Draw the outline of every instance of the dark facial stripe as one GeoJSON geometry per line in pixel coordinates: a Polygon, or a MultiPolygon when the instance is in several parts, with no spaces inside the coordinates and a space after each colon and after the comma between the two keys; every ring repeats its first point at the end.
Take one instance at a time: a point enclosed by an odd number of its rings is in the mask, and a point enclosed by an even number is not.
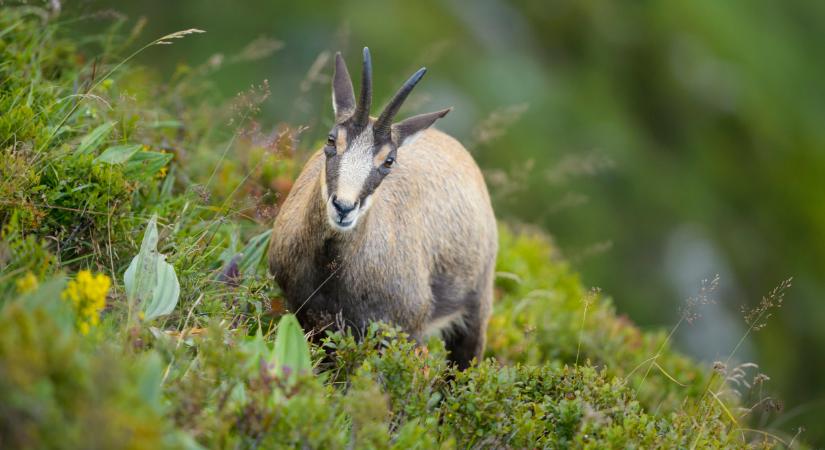
{"type": "Polygon", "coordinates": [[[336,192],[338,183],[338,170],[340,163],[340,154],[336,154],[335,156],[331,157],[327,157],[326,162],[326,170],[325,177],[326,175],[327,194],[332,195],[336,192]]]}
{"type": "Polygon", "coordinates": [[[378,168],[374,168],[366,180],[359,196],[359,200],[360,204],[364,203],[366,198],[373,194],[385,177],[385,176],[389,174],[389,170],[383,171],[378,168]]]}

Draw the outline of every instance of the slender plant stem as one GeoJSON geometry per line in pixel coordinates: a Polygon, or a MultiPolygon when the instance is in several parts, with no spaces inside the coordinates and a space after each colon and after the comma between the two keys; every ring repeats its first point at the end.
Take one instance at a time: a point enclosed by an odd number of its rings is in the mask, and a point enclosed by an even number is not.
{"type": "Polygon", "coordinates": [[[103,76],[95,81],[82,95],[69,111],[58,123],[47,138],[36,151],[34,155],[37,155],[49,145],[61,128],[66,122],[77,110],[84,99],[95,89],[124,65],[133,59],[139,54],[150,47],[163,44],[169,44],[168,40],[180,38],[188,34],[197,33],[202,33],[202,30],[194,29],[189,29],[166,35],[156,39],[140,48],[118,63],[103,76]]]}

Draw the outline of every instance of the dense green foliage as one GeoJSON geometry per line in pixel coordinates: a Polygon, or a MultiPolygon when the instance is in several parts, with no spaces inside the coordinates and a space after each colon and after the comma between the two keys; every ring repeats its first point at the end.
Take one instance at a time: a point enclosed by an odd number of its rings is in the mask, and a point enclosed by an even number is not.
{"type": "MultiPolygon", "coordinates": [[[[498,217],[535,224],[552,233],[558,245],[584,279],[614,295],[617,307],[644,328],[666,326],[678,320],[678,304],[697,291],[701,279],[721,275],[715,310],[695,327],[683,327],[673,338],[682,349],[708,361],[728,354],[744,330],[740,308],[754,308],[765,293],[791,275],[796,280],[784,308],[775,312],[771,326],[749,336],[736,358],[758,362],[784,402],[797,405],[781,423],[789,428],[804,425],[825,446],[825,385],[823,381],[825,336],[822,268],[825,264],[825,188],[821,174],[825,171],[825,88],[825,61],[820,56],[825,30],[824,3],[810,0],[767,0],[607,2],[572,0],[488,0],[479,4],[442,0],[250,1],[240,8],[229,2],[145,0],[140,2],[93,0],[88,10],[114,8],[135,19],[146,15],[149,36],[194,26],[208,30],[208,34],[161,53],[144,54],[142,60],[172,75],[183,61],[192,65],[221,59],[226,63],[212,74],[218,87],[228,96],[261,79],[270,79],[274,101],[266,102],[264,118],[284,118],[310,126],[305,136],[319,139],[326,135],[330,118],[324,59],[340,49],[353,65],[362,46],[371,46],[375,68],[376,103],[384,102],[414,69],[423,65],[431,69],[406,108],[410,113],[456,107],[438,126],[462,139],[489,175],[498,217]],[[249,64],[226,64],[278,43],[281,48],[269,58],[249,64]]],[[[84,21],[79,30],[97,25],[84,21]]]]}
{"type": "MultiPolygon", "coordinates": [[[[267,279],[263,255],[271,211],[301,164],[295,153],[301,128],[281,124],[266,133],[251,119],[269,92],[264,84],[222,105],[207,81],[209,67],[182,68],[167,82],[127,59],[139,30],[122,33],[120,21],[109,32],[83,41],[68,39],[47,11],[27,7],[6,9],[0,17],[0,103],[6,107],[1,120],[0,240],[0,446],[7,448],[287,448],[644,447],[755,447],[794,446],[795,436],[747,428],[761,377],[742,368],[703,367],[670,349],[670,334],[643,332],[616,313],[609,298],[586,289],[547,236],[537,231],[502,225],[495,309],[488,335],[488,359],[461,373],[446,365],[444,345],[436,339],[419,348],[387,325],[375,324],[360,342],[350,335],[332,334],[313,350],[314,373],[285,375],[269,357],[282,309],[277,288],[267,279]],[[160,252],[168,256],[180,281],[181,297],[174,312],[151,321],[130,310],[122,275],[137,251],[144,227],[154,213],[159,217],[160,252]],[[72,299],[106,295],[101,322],[87,321],[72,299]]],[[[159,41],[174,42],[186,32],[159,41]]],[[[162,51],[152,44],[144,52],[162,51]]]]}

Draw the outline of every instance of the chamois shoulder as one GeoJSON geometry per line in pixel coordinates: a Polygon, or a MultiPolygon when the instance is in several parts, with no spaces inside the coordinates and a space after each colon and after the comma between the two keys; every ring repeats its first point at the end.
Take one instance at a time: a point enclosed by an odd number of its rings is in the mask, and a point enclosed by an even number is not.
{"type": "Polygon", "coordinates": [[[423,131],[410,142],[399,148],[399,160],[403,161],[405,165],[417,174],[425,174],[429,177],[437,176],[441,173],[453,180],[472,181],[477,184],[480,191],[486,192],[482,174],[472,156],[460,142],[450,135],[433,127],[423,131]]]}
{"type": "Polygon", "coordinates": [[[421,149],[427,151],[439,151],[443,153],[467,153],[466,150],[460,142],[445,132],[432,127],[421,132],[408,143],[400,147],[398,151],[403,151],[406,149],[421,149]]]}

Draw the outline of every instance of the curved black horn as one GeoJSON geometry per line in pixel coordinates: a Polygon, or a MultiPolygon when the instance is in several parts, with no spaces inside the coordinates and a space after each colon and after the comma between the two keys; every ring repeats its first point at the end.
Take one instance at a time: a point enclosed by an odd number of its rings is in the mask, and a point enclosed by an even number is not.
{"type": "Polygon", "coordinates": [[[393,119],[410,93],[426,72],[426,68],[423,67],[416,72],[405,82],[386,107],[377,120],[374,126],[374,132],[376,137],[388,137],[390,132],[393,119]]]}
{"type": "Polygon", "coordinates": [[[362,126],[366,126],[369,122],[369,115],[371,106],[372,94],[372,69],[370,53],[368,48],[364,46],[363,53],[363,59],[362,76],[360,101],[354,114],[354,120],[357,125],[362,126]]]}

